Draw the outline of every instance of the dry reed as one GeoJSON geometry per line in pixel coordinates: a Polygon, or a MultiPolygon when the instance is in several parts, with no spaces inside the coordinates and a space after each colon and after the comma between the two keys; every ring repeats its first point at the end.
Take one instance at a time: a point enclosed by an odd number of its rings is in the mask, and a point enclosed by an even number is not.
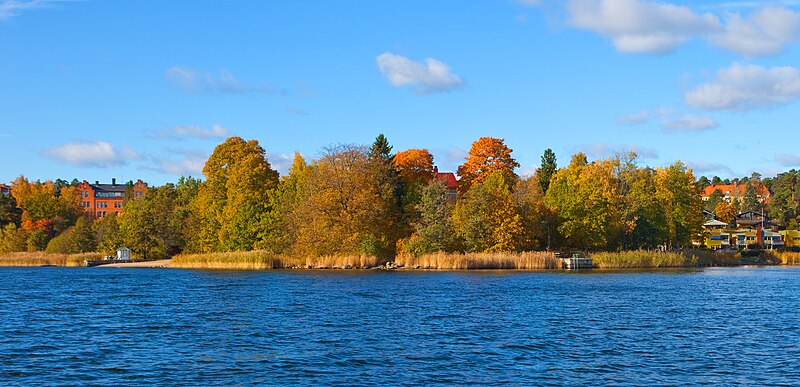
{"type": "Polygon", "coordinates": [[[411,255],[400,255],[395,260],[395,264],[406,268],[415,269],[460,270],[496,269],[532,270],[557,269],[561,267],[559,260],[555,258],[554,254],[549,252],[498,253],[465,253],[467,254],[438,252],[415,257],[411,255]]]}
{"type": "Polygon", "coordinates": [[[10,253],[0,256],[0,266],[59,266],[76,267],[85,266],[85,260],[97,260],[102,258],[102,253],[62,254],[55,254],[40,252],[18,252],[16,253],[10,253]]]}
{"type": "Polygon", "coordinates": [[[698,250],[688,250],[680,252],[671,252],[636,250],[634,251],[612,252],[603,252],[590,254],[594,265],[599,268],[653,268],[676,267],[719,266],[727,266],[740,264],[741,256],[736,253],[727,253],[698,250]]]}
{"type": "Polygon", "coordinates": [[[192,254],[180,255],[173,257],[170,267],[178,268],[201,269],[246,270],[263,270],[293,268],[340,269],[365,269],[376,267],[380,264],[378,258],[365,256],[332,256],[301,258],[289,257],[276,255],[266,251],[249,251],[245,252],[237,252],[192,254]]]}
{"type": "Polygon", "coordinates": [[[791,252],[786,251],[778,253],[773,253],[778,259],[780,264],[787,265],[800,265],[800,252],[791,252]]]}

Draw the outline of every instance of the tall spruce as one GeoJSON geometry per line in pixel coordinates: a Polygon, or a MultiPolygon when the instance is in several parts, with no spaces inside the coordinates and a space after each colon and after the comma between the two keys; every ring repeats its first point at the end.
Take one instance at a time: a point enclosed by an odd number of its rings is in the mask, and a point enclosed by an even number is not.
{"type": "Polygon", "coordinates": [[[550,181],[557,169],[557,159],[555,154],[552,150],[548,148],[541,157],[541,166],[537,172],[539,185],[543,196],[547,191],[550,185],[550,181]]]}

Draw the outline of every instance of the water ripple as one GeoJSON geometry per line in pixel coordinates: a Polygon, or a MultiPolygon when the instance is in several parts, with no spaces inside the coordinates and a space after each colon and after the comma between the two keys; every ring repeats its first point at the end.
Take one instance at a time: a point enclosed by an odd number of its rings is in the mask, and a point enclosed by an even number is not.
{"type": "Polygon", "coordinates": [[[142,385],[339,384],[353,385],[420,384],[526,384],[549,385],[800,384],[800,370],[795,365],[799,356],[800,270],[789,268],[746,268],[576,274],[532,273],[234,272],[73,268],[0,268],[0,385],[142,385]]]}

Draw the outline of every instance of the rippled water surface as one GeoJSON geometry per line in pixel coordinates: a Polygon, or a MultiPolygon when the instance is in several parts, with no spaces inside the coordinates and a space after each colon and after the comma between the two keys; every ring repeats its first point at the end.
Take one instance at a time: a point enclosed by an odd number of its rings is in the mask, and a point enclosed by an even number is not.
{"type": "Polygon", "coordinates": [[[586,274],[473,272],[465,273],[345,272],[219,272],[152,269],[49,268],[0,268],[0,385],[109,385],[368,384],[501,383],[524,384],[800,384],[800,268],[750,268],[586,274]]]}

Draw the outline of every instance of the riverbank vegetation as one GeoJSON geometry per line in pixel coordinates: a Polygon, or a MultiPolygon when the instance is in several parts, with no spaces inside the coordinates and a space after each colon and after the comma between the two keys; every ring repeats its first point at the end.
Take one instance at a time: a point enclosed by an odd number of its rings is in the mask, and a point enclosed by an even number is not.
{"type": "Polygon", "coordinates": [[[57,266],[76,267],[85,266],[84,262],[88,260],[98,260],[102,258],[102,254],[94,253],[68,254],[56,254],[41,252],[28,253],[26,252],[19,252],[15,253],[7,253],[0,255],[0,266],[57,266]]]}
{"type": "Polygon", "coordinates": [[[268,251],[261,250],[257,251],[213,253],[183,254],[173,257],[170,266],[176,268],[207,269],[240,270],[293,269],[297,268],[324,269],[367,269],[377,267],[381,264],[377,258],[366,256],[321,256],[301,258],[278,256],[268,251]]]}
{"type": "MultiPolygon", "coordinates": [[[[81,207],[75,181],[32,182],[21,176],[12,183],[12,196],[0,196],[0,254],[20,251],[71,254],[95,251],[111,255],[118,246],[128,246],[139,259],[156,259],[178,255],[175,263],[213,267],[373,267],[392,262],[408,267],[445,268],[549,268],[553,263],[549,254],[530,251],[619,251],[623,253],[594,254],[603,266],[626,267],[637,264],[657,267],[681,265],[728,264],[727,256],[708,253],[650,255],[642,250],[684,250],[702,236],[703,206],[699,192],[708,179],[698,179],[681,161],[657,169],[640,165],[636,153],[621,153],[591,161],[582,153],[574,154],[566,165],[558,169],[556,155],[548,148],[541,157],[541,164],[531,177],[519,177],[515,171],[520,166],[503,139],[484,137],[474,142],[458,171],[459,179],[437,171],[432,154],[427,149],[411,149],[396,153],[386,137],[380,134],[370,146],[336,145],[324,148],[319,158],[309,162],[297,153],[287,175],[281,177],[272,167],[258,141],[232,137],[217,146],[203,168],[203,179],[182,176],[177,182],[150,188],[141,199],[127,194],[122,215],[94,219],[81,207]]],[[[798,198],[784,193],[799,187],[795,181],[783,175],[771,185],[787,187],[776,201],[788,223],[797,216],[798,198]]],[[[792,256],[781,261],[795,262],[792,256]]]]}
{"type": "Polygon", "coordinates": [[[396,257],[395,262],[396,266],[408,269],[460,270],[475,270],[490,269],[499,270],[503,269],[516,270],[536,270],[557,269],[561,268],[561,263],[553,253],[545,252],[499,253],[450,253],[438,252],[416,256],[408,254],[402,254],[396,257]]]}
{"type": "Polygon", "coordinates": [[[688,250],[677,252],[634,250],[636,251],[610,252],[598,252],[590,255],[596,267],[608,269],[631,268],[651,268],[684,267],[727,266],[735,266],[741,263],[741,255],[737,253],[731,253],[713,252],[705,250],[688,250]]]}

